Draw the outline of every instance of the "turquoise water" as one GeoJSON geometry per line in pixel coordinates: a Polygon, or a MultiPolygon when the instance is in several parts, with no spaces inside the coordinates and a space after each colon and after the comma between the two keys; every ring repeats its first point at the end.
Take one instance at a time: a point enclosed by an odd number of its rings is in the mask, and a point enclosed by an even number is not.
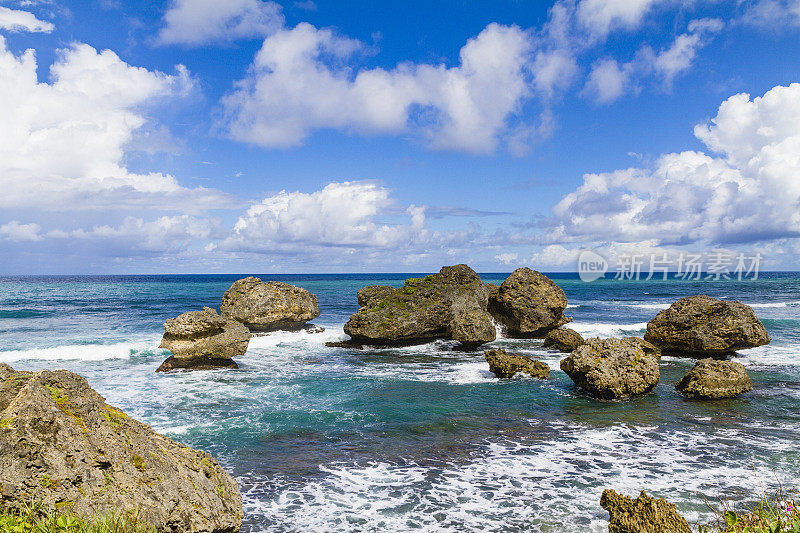
{"type": "MultiPolygon", "coordinates": [[[[176,440],[211,452],[239,482],[245,500],[245,531],[605,531],[607,518],[598,503],[604,487],[635,494],[642,488],[674,501],[691,522],[709,518],[704,499],[749,500],[764,487],[796,488],[800,473],[800,275],[763,273],[759,280],[738,282],[636,281],[601,280],[587,284],[570,275],[553,275],[568,295],[574,328],[586,336],[642,335],[647,321],[676,298],[699,292],[751,304],[773,337],[773,344],[738,354],[756,384],[754,391],[731,401],[703,402],[687,401],[674,391],[674,384],[693,363],[664,357],[661,382],[651,394],[625,402],[597,402],[576,390],[557,366],[564,355],[542,349],[540,340],[499,339],[493,344],[546,361],[553,371],[549,382],[530,379],[495,380],[480,353],[458,352],[447,341],[399,349],[356,351],[324,347],[325,341],[343,339],[342,325],[356,309],[355,290],[377,283],[399,286],[407,275],[263,276],[303,286],[318,295],[322,316],[314,323],[326,327],[325,333],[281,332],[254,338],[238,370],[154,374],[166,354],[157,348],[165,319],[207,305],[218,308],[223,293],[238,276],[179,276],[0,278],[0,360],[20,369],[64,368],[80,373],[111,403],[176,440]]],[[[505,275],[484,274],[484,282],[501,282],[505,275]]]]}

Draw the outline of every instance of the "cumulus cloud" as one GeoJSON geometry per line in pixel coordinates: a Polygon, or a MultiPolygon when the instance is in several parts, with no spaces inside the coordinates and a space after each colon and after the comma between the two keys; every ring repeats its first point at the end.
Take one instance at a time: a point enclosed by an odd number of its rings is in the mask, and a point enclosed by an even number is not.
{"type": "Polygon", "coordinates": [[[665,87],[671,88],[673,81],[677,76],[690,68],[700,48],[708,44],[710,36],[721,31],[724,25],[720,19],[700,19],[691,21],[688,26],[688,32],[677,37],[671,46],[657,54],[650,54],[652,67],[663,80],[665,87]]]}
{"type": "Polygon", "coordinates": [[[364,134],[413,132],[423,136],[433,148],[462,150],[474,153],[488,153],[494,150],[507,127],[507,120],[515,113],[530,90],[527,80],[532,44],[519,27],[491,24],[461,49],[459,67],[404,63],[391,70],[379,68],[353,71],[346,61],[363,46],[360,42],[338,36],[330,31],[302,23],[292,29],[285,29],[267,38],[257,55],[248,77],[238,83],[235,90],[223,99],[228,132],[234,139],[268,147],[290,147],[302,144],[314,130],[333,129],[364,134]]]}
{"type": "Polygon", "coordinates": [[[508,265],[516,263],[519,257],[519,254],[514,252],[506,252],[499,254],[495,255],[494,259],[498,262],[508,265]]]}
{"type": "Polygon", "coordinates": [[[665,0],[582,0],[577,7],[576,15],[579,23],[589,34],[593,40],[604,38],[612,31],[618,29],[633,29],[639,26],[650,9],[665,0]]]}
{"type": "Polygon", "coordinates": [[[86,44],[75,44],[59,52],[50,70],[51,83],[39,82],[34,51],[30,49],[17,57],[7,47],[4,38],[0,35],[0,188],[0,207],[36,207],[50,209],[75,209],[136,206],[197,209],[221,206],[230,200],[216,190],[182,188],[173,176],[157,172],[142,174],[130,172],[123,164],[126,148],[137,130],[147,123],[144,107],[156,98],[174,97],[184,93],[192,84],[186,69],[179,66],[174,76],[128,65],[110,50],[99,52],[86,44]]]}
{"type": "Polygon", "coordinates": [[[605,58],[597,62],[593,65],[583,92],[584,95],[589,95],[598,103],[604,104],[612,102],[618,99],[628,91],[633,73],[633,63],[628,63],[621,66],[616,60],[609,58],[605,58]]]}
{"type": "Polygon", "coordinates": [[[55,27],[52,23],[40,20],[31,12],[20,10],[14,10],[0,5],[0,30],[5,30],[13,32],[34,32],[49,33],[53,31],[55,27]]]}
{"type": "Polygon", "coordinates": [[[40,225],[35,223],[23,224],[18,221],[12,221],[0,226],[0,239],[10,240],[15,242],[38,241],[43,239],[40,233],[41,229],[40,225]]]}
{"type": "Polygon", "coordinates": [[[636,242],[651,239],[660,245],[697,243],[730,244],[800,236],[800,125],[800,83],[787,86],[777,86],[762,96],[751,99],[748,94],[737,94],[722,103],[715,118],[695,128],[695,134],[712,152],[687,151],[662,155],[651,168],[633,168],[607,173],[585,175],[583,185],[567,195],[553,208],[553,216],[547,223],[546,238],[551,242],[604,241],[636,242]]]}
{"type": "Polygon", "coordinates": [[[252,0],[174,0],[164,17],[165,26],[159,31],[156,40],[158,44],[179,44],[196,46],[211,42],[231,41],[243,38],[263,37],[271,34],[283,27],[284,21],[280,5],[272,1],[252,0]]]}
{"type": "Polygon", "coordinates": [[[785,26],[794,27],[800,26],[800,0],[758,0],[748,6],[741,20],[745,23],[773,30],[777,28],[785,26]]]}

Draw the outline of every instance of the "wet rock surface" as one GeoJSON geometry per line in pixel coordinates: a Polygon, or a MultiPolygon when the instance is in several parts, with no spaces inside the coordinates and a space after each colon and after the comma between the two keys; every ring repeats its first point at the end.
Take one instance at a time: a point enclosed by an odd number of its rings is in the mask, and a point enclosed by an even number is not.
{"type": "Polygon", "coordinates": [[[568,328],[560,328],[551,331],[545,336],[543,346],[545,348],[551,348],[562,352],[569,353],[576,349],[585,342],[582,336],[577,332],[568,328]]]}
{"type": "Polygon", "coordinates": [[[240,322],[252,331],[272,331],[281,329],[292,330],[301,329],[306,323],[320,316],[320,312],[316,296],[305,289],[281,282],[274,281],[264,282],[255,276],[237,280],[223,295],[220,314],[225,318],[240,322]]]}
{"type": "Polygon", "coordinates": [[[707,358],[698,361],[676,385],[676,389],[689,398],[702,399],[716,399],[731,398],[752,390],[753,384],[743,365],[737,362],[707,358]]]}
{"type": "Polygon", "coordinates": [[[610,517],[608,533],[691,533],[691,529],[687,521],[678,513],[675,505],[663,499],[657,499],[647,495],[643,490],[636,499],[629,498],[612,490],[606,489],[601,496],[601,507],[609,512],[610,517]]]}
{"type": "Polygon", "coordinates": [[[570,322],[572,318],[564,316],[563,312],[567,305],[567,298],[563,290],[554,282],[542,274],[526,267],[515,270],[490,297],[488,309],[497,322],[502,325],[505,333],[510,336],[524,338],[542,338],[550,331],[570,322]]]}
{"type": "Polygon", "coordinates": [[[526,356],[521,356],[507,353],[505,349],[497,349],[485,352],[485,357],[489,365],[489,370],[499,378],[511,378],[516,374],[521,372],[540,379],[547,379],[550,375],[550,369],[546,364],[540,361],[534,360],[526,356]]]}

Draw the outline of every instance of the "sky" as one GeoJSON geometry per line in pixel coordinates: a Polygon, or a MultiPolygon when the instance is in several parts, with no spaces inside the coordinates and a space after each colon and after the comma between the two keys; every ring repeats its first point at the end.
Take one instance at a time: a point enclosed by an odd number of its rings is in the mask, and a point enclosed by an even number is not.
{"type": "Polygon", "coordinates": [[[524,265],[544,271],[575,271],[580,252],[591,249],[614,263],[625,257],[688,253],[760,256],[763,270],[799,270],[800,245],[800,0],[725,0],[393,1],[140,0],[0,0],[0,274],[261,273],[428,272],[463,262],[482,272],[505,272],[524,265]]]}

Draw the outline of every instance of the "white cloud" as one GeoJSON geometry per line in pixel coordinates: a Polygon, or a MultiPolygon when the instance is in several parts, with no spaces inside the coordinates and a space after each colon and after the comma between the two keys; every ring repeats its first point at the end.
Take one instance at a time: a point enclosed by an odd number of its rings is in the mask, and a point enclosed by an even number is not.
{"type": "Polygon", "coordinates": [[[75,44],[59,52],[50,70],[51,83],[39,83],[34,50],[29,50],[17,57],[7,48],[5,40],[0,35],[0,188],[0,207],[36,207],[57,210],[136,206],[200,209],[219,206],[229,200],[218,191],[182,188],[173,176],[160,173],[139,174],[128,171],[123,164],[127,144],[134,138],[134,133],[148,121],[142,109],[153,100],[183,94],[192,84],[185,69],[179,66],[174,76],[128,65],[110,50],[99,52],[86,44],[75,44]]]}
{"type": "Polygon", "coordinates": [[[518,261],[519,255],[518,253],[511,253],[508,252],[495,255],[494,259],[498,262],[509,265],[518,261]]]}
{"type": "Polygon", "coordinates": [[[604,38],[612,31],[616,29],[625,29],[630,30],[639,26],[649,10],[663,0],[583,0],[578,4],[576,13],[578,21],[594,40],[604,38]]]}
{"type": "Polygon", "coordinates": [[[41,229],[40,225],[35,223],[23,224],[17,221],[12,221],[1,226],[0,227],[0,239],[4,239],[16,242],[35,241],[39,241],[43,238],[40,234],[41,229]]]}
{"type": "Polygon", "coordinates": [[[280,5],[272,1],[252,0],[174,0],[164,17],[165,26],[158,32],[157,40],[158,44],[182,44],[196,46],[211,42],[230,41],[242,38],[264,37],[273,33],[283,27],[284,21],[280,5]]]}
{"type": "Polygon", "coordinates": [[[558,90],[565,90],[572,84],[579,71],[577,61],[571,53],[564,49],[555,49],[548,51],[540,51],[536,55],[533,67],[534,77],[533,81],[534,87],[549,98],[558,90]]]}
{"type": "Polygon", "coordinates": [[[402,63],[392,70],[377,68],[353,72],[346,64],[348,58],[362,46],[360,42],[337,36],[329,30],[320,30],[303,22],[293,29],[282,30],[264,41],[247,78],[238,83],[235,91],[223,99],[229,133],[234,139],[268,147],[288,147],[300,145],[317,129],[334,129],[365,134],[414,132],[426,138],[432,147],[480,153],[492,152],[507,129],[507,119],[514,114],[530,91],[527,77],[532,43],[520,28],[491,24],[461,49],[459,66],[450,68],[440,65],[402,63]]]}
{"type": "Polygon", "coordinates": [[[785,26],[794,27],[800,26],[800,0],[759,0],[749,6],[741,20],[746,23],[772,30],[785,26]]]}
{"type": "Polygon", "coordinates": [[[779,86],[754,99],[745,94],[734,95],[721,105],[715,118],[695,128],[695,134],[715,155],[692,151],[665,154],[658,159],[653,168],[632,168],[609,173],[585,175],[583,184],[575,191],[566,195],[554,208],[546,238],[552,242],[609,241],[634,242],[652,239],[659,244],[714,243],[740,243],[800,236],[800,118],[800,83],[785,87],[779,86]]]}
{"type": "Polygon", "coordinates": [[[39,20],[34,14],[26,11],[18,10],[13,10],[6,7],[0,6],[0,30],[5,30],[15,32],[36,32],[49,33],[54,30],[54,25],[49,22],[39,20]]]}
{"type": "Polygon", "coordinates": [[[631,79],[633,72],[632,64],[628,63],[621,65],[614,59],[607,58],[598,61],[593,65],[583,92],[583,94],[589,95],[598,103],[604,104],[612,102],[618,99],[626,93],[631,83],[631,79]]]}
{"type": "Polygon", "coordinates": [[[708,37],[721,31],[724,25],[720,19],[700,19],[691,21],[688,26],[689,32],[678,36],[670,47],[653,56],[651,64],[655,70],[663,79],[665,87],[671,88],[674,78],[690,68],[699,50],[709,42],[708,37]]]}

